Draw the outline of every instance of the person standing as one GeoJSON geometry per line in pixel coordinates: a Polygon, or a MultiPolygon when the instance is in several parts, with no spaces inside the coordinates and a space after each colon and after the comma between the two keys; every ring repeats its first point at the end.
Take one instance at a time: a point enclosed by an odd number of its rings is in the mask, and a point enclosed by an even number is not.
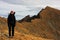
{"type": "Polygon", "coordinates": [[[9,15],[8,16],[7,21],[8,25],[9,37],[13,37],[14,35],[14,30],[16,23],[15,12],[11,11],[9,15]]]}

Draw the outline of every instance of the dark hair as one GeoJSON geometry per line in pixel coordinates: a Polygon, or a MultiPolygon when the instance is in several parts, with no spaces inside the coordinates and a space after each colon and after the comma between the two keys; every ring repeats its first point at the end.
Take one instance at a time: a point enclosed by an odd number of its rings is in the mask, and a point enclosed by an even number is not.
{"type": "Polygon", "coordinates": [[[15,15],[15,12],[14,13],[15,15]]]}

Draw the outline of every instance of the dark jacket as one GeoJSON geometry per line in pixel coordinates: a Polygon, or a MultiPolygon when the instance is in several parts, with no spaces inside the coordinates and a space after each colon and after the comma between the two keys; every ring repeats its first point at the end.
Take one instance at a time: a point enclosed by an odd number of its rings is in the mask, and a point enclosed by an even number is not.
{"type": "Polygon", "coordinates": [[[16,20],[14,14],[9,14],[7,19],[8,25],[9,26],[10,25],[15,26],[16,24],[16,20]]]}

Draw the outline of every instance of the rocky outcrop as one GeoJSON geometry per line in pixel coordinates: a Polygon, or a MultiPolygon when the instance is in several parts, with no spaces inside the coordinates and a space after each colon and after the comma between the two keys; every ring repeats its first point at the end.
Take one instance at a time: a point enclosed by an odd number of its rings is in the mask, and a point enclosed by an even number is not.
{"type": "Polygon", "coordinates": [[[17,22],[21,22],[19,23],[23,22],[31,22],[31,20],[35,19],[39,19],[40,17],[39,13],[40,14],[39,12],[38,14],[31,17],[29,16],[31,15],[28,15],[22,19],[17,22]]]}
{"type": "Polygon", "coordinates": [[[30,15],[27,15],[27,16],[17,22],[31,22],[31,18],[30,15]]]}

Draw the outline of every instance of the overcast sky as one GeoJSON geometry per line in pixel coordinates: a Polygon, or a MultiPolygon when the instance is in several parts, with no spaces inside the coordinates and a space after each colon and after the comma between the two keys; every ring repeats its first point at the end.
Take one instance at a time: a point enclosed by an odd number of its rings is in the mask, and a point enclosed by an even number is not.
{"type": "MultiPolygon", "coordinates": [[[[56,8],[56,9],[60,9],[60,0],[0,0],[0,15],[9,15],[7,14],[12,10],[14,10],[16,12],[16,16],[17,15],[20,15],[20,17],[18,16],[18,18],[16,17],[18,19],[20,19],[27,15],[36,15],[41,9],[47,7],[45,6],[50,6],[56,8]]],[[[6,16],[6,17],[7,17],[8,16],[6,16]]]]}

